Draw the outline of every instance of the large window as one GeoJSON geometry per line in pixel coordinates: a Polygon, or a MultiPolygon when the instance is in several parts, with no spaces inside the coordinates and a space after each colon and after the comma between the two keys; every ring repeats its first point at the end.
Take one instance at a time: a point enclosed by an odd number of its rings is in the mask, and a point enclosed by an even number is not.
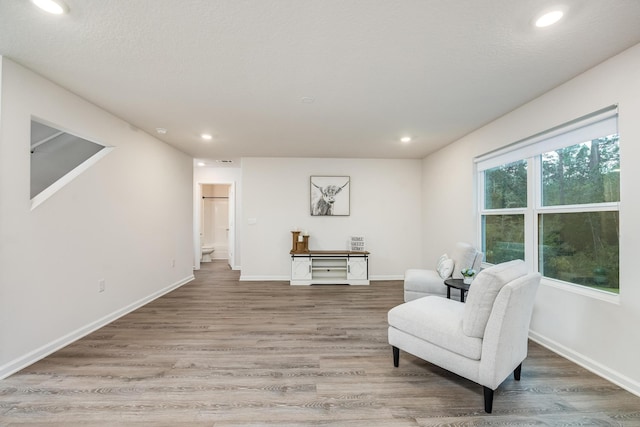
{"type": "Polygon", "coordinates": [[[515,259],[523,259],[547,278],[613,293],[619,292],[619,184],[620,158],[616,108],[611,107],[478,159],[480,238],[487,263],[494,264],[515,259]]]}

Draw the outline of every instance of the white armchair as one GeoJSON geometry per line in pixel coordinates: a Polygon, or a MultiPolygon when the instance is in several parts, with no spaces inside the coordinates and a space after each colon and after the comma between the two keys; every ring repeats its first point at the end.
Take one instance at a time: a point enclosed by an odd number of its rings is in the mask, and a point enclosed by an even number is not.
{"type": "Polygon", "coordinates": [[[431,295],[446,296],[446,287],[443,282],[450,277],[462,279],[461,270],[465,268],[472,268],[479,272],[480,270],[483,254],[470,244],[459,242],[451,253],[450,257],[446,254],[442,255],[436,264],[434,269],[412,269],[406,270],[404,278],[404,301],[407,302],[422,297],[431,295]]]}
{"type": "Polygon", "coordinates": [[[466,303],[434,296],[421,298],[399,305],[388,312],[388,339],[393,349],[394,366],[398,367],[400,349],[484,386],[485,411],[491,414],[494,390],[513,372],[516,380],[520,379],[522,362],[527,356],[528,333],[534,300],[540,280],[539,273],[528,274],[524,261],[516,260],[490,267],[480,272],[470,287],[466,303]]]}

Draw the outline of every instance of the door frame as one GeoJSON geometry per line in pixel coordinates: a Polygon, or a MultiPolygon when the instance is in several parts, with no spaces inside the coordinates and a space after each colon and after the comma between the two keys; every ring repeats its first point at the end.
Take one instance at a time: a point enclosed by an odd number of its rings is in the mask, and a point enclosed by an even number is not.
{"type": "Polygon", "coordinates": [[[229,185],[229,219],[228,260],[229,266],[233,269],[235,264],[236,252],[236,224],[235,220],[236,210],[236,183],[232,181],[215,181],[211,182],[198,182],[195,187],[194,214],[194,269],[199,270],[201,266],[200,264],[201,254],[201,240],[200,231],[203,207],[202,190],[203,185],[229,185]]]}

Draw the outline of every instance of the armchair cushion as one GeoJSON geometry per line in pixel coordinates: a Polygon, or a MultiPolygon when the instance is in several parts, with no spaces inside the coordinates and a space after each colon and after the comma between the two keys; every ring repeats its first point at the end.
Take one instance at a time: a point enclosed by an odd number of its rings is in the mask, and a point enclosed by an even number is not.
{"type": "Polygon", "coordinates": [[[452,275],[454,268],[455,264],[453,259],[449,258],[446,253],[439,258],[436,269],[441,279],[448,279],[452,275]]]}
{"type": "Polygon", "coordinates": [[[464,313],[462,327],[464,334],[473,337],[482,338],[485,332],[486,326],[496,298],[501,289],[508,283],[527,274],[527,267],[523,260],[515,260],[508,262],[495,265],[480,272],[470,287],[467,297],[467,301],[464,307],[464,313]]]}
{"type": "Polygon", "coordinates": [[[439,257],[436,264],[436,270],[441,266],[442,262],[448,259],[449,259],[449,257],[447,253],[445,253],[439,257]]]}
{"type": "Polygon", "coordinates": [[[390,326],[442,348],[470,359],[479,360],[482,352],[482,339],[465,335],[462,330],[462,322],[464,310],[464,303],[436,296],[427,296],[402,304],[390,310],[388,314],[388,322],[390,326]]]}

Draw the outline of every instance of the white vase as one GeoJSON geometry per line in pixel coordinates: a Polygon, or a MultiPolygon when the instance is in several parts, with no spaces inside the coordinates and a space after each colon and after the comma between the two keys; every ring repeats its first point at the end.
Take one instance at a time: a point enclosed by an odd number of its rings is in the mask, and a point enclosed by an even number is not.
{"type": "Polygon", "coordinates": [[[473,276],[464,276],[463,279],[463,283],[466,284],[471,284],[473,280],[473,276]]]}

